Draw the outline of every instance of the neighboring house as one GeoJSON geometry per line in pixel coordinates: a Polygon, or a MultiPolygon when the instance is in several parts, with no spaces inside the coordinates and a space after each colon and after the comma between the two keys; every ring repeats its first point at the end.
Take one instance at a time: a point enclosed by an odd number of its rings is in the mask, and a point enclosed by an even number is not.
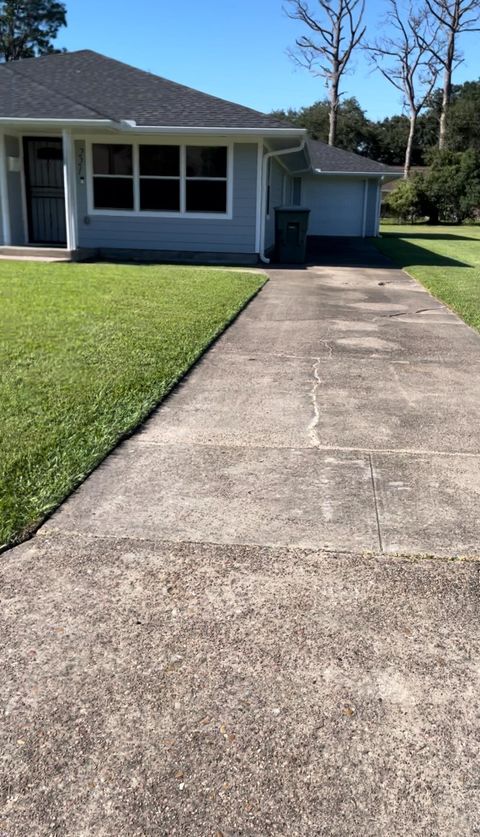
{"type": "Polygon", "coordinates": [[[4,64],[0,68],[0,192],[1,242],[2,246],[43,245],[66,247],[70,252],[93,251],[106,256],[136,256],[140,258],[196,257],[254,262],[272,252],[275,234],[275,206],[303,204],[311,208],[310,234],[314,235],[378,235],[380,187],[385,178],[397,176],[385,166],[317,142],[307,142],[305,131],[263,114],[174,83],[85,49],[4,64]]]}

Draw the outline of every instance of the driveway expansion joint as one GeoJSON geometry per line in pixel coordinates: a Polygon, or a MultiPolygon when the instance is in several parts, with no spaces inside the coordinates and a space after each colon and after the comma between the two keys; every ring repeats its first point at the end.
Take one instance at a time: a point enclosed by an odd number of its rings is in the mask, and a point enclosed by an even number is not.
{"type": "Polygon", "coordinates": [[[262,450],[270,450],[313,451],[328,453],[346,453],[372,455],[379,454],[389,456],[402,455],[416,457],[435,457],[468,458],[476,459],[480,458],[480,452],[439,450],[433,449],[383,448],[372,448],[323,445],[319,443],[301,445],[297,444],[293,445],[287,444],[282,445],[250,442],[240,443],[239,442],[213,439],[211,442],[187,440],[183,439],[179,442],[175,442],[170,439],[165,440],[144,438],[140,435],[134,435],[127,440],[130,446],[139,445],[153,448],[157,447],[162,448],[168,447],[209,448],[215,447],[226,449],[248,448],[262,450]]]}
{"type": "Polygon", "coordinates": [[[72,529],[50,527],[38,530],[34,537],[8,550],[11,551],[33,546],[36,541],[71,540],[112,543],[139,544],[143,546],[167,547],[178,549],[185,547],[217,548],[232,551],[245,549],[252,550],[262,550],[278,553],[291,553],[300,554],[305,557],[320,555],[329,557],[346,556],[363,561],[374,560],[381,560],[385,562],[403,560],[412,562],[465,563],[478,563],[480,573],[480,553],[450,554],[399,551],[359,549],[358,550],[319,545],[317,547],[294,544],[284,545],[254,542],[225,542],[210,540],[171,540],[163,538],[141,537],[137,535],[103,534],[72,529]]]}

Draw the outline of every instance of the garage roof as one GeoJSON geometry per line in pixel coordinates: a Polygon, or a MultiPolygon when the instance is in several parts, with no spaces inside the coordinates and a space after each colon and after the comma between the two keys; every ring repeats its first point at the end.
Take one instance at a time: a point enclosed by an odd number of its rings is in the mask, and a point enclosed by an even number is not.
{"type": "Polygon", "coordinates": [[[360,155],[331,146],[321,141],[308,139],[308,148],[313,169],[322,173],[360,174],[389,175],[396,174],[396,170],[393,168],[360,155]]]}

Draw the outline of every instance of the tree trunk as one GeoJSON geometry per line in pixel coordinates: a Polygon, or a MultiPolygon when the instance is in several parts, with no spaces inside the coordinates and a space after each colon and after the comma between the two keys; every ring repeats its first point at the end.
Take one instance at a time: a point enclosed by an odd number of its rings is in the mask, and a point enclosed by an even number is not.
{"type": "Polygon", "coordinates": [[[445,63],[443,90],[441,111],[439,127],[439,141],[438,145],[439,149],[445,148],[446,144],[447,118],[451,98],[452,80],[452,73],[455,54],[455,33],[451,31],[449,37],[447,52],[445,63]]]}
{"type": "Polygon", "coordinates": [[[405,152],[404,167],[404,180],[408,179],[410,171],[411,165],[411,160],[413,145],[415,131],[416,127],[417,117],[417,112],[412,111],[410,115],[410,125],[408,138],[405,152]]]}
{"type": "Polygon", "coordinates": [[[329,127],[328,144],[331,146],[335,145],[337,129],[338,105],[339,75],[337,71],[333,73],[330,90],[330,100],[329,123],[329,127]]]}
{"type": "Polygon", "coordinates": [[[341,76],[339,59],[341,44],[342,31],[340,18],[337,18],[336,22],[333,28],[332,35],[333,46],[332,67],[330,77],[330,103],[328,144],[331,146],[335,145],[337,129],[337,124],[339,97],[340,76],[341,76]]]}
{"type": "Polygon", "coordinates": [[[335,145],[336,136],[337,128],[337,103],[333,101],[333,96],[330,104],[329,119],[329,124],[328,145],[333,146],[335,145]]]}

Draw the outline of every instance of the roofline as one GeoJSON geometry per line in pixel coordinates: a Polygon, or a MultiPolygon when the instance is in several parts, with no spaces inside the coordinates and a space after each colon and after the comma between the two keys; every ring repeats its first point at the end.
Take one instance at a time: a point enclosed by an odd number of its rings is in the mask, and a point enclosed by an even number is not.
{"type": "Polygon", "coordinates": [[[302,128],[276,128],[272,127],[258,128],[239,127],[173,126],[138,126],[134,120],[115,121],[111,119],[93,118],[79,118],[67,119],[61,118],[9,117],[0,117],[0,126],[13,126],[18,127],[22,125],[40,127],[58,126],[75,127],[107,127],[122,132],[148,134],[175,134],[196,135],[200,134],[221,135],[245,135],[281,137],[298,137],[306,134],[306,130],[302,128]]]}
{"type": "Polygon", "coordinates": [[[249,127],[196,126],[140,126],[133,120],[122,120],[118,125],[119,129],[126,132],[139,133],[192,134],[216,134],[223,135],[227,134],[240,135],[247,135],[281,137],[297,137],[306,135],[306,129],[301,128],[277,127],[249,127]]]}
{"type": "Polygon", "coordinates": [[[93,126],[97,125],[102,126],[112,126],[116,123],[109,119],[91,118],[64,119],[62,118],[45,118],[23,117],[0,117],[0,125],[8,125],[19,126],[23,125],[46,126],[54,125],[59,126],[64,125],[68,127],[76,127],[93,126]]]}
{"type": "Polygon", "coordinates": [[[316,175],[331,176],[329,175],[341,176],[378,177],[382,178],[387,177],[394,179],[401,177],[403,177],[403,173],[386,171],[369,171],[365,172],[353,171],[337,171],[314,169],[314,174],[316,175]]]}

